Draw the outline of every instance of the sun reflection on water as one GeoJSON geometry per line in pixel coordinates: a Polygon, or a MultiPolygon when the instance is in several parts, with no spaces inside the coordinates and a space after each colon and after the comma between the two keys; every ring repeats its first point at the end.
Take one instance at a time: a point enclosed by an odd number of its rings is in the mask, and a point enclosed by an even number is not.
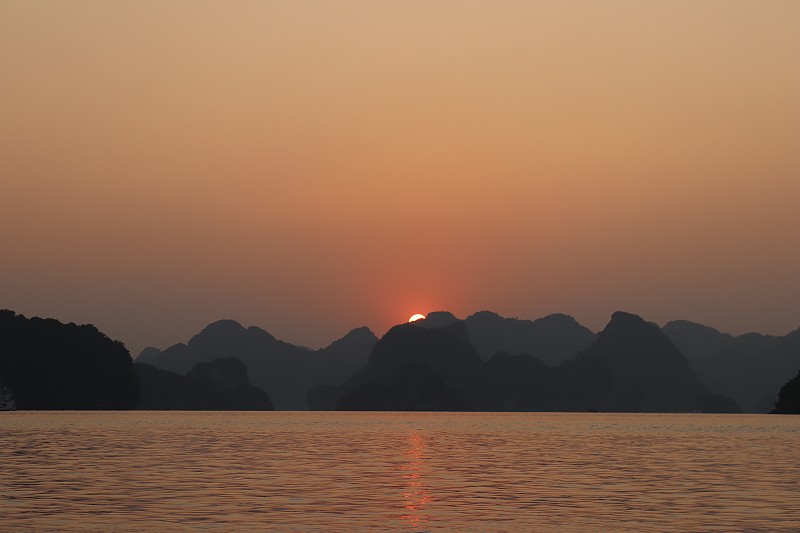
{"type": "Polygon", "coordinates": [[[415,529],[424,529],[426,524],[430,521],[430,516],[424,512],[425,505],[429,503],[431,498],[424,482],[425,464],[425,441],[422,435],[415,433],[409,436],[409,448],[405,450],[404,457],[407,462],[401,466],[405,483],[405,489],[402,494],[405,511],[399,518],[415,529]]]}
{"type": "Polygon", "coordinates": [[[0,413],[0,531],[222,531],[486,531],[631,532],[698,531],[711,532],[746,531],[800,533],[800,461],[795,460],[800,442],[800,424],[791,417],[752,415],[517,413],[419,413],[411,414],[318,412],[73,412],[20,411],[0,413]]]}

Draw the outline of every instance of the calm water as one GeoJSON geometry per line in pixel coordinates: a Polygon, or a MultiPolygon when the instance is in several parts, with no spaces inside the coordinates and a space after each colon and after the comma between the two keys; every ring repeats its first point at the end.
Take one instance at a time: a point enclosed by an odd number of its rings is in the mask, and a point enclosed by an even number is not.
{"type": "Polygon", "coordinates": [[[745,415],[474,414],[360,413],[0,412],[0,531],[93,530],[346,530],[617,531],[800,531],[800,417],[745,415]]]}

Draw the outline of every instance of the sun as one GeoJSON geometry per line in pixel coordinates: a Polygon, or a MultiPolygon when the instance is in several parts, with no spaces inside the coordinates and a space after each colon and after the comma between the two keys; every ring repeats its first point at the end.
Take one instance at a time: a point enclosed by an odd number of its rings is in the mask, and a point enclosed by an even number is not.
{"type": "Polygon", "coordinates": [[[419,320],[423,320],[427,317],[425,315],[417,313],[418,314],[414,314],[409,318],[408,322],[414,322],[419,320]]]}

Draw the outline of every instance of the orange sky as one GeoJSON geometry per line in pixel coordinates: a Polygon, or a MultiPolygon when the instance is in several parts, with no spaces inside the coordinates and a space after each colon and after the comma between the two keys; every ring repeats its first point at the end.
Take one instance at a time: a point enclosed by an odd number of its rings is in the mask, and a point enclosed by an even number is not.
{"type": "Polygon", "coordinates": [[[0,11],[0,305],[26,314],[93,323],[137,352],[145,345],[163,346],[184,340],[214,319],[229,318],[261,326],[282,339],[313,346],[326,344],[353,326],[368,325],[379,333],[417,311],[448,309],[461,316],[486,308],[527,319],[565,311],[594,330],[602,327],[613,310],[624,309],[658,322],[684,317],[735,333],[753,330],[782,334],[800,326],[800,7],[797,1],[597,2],[171,1],[1,1],[0,11]]]}

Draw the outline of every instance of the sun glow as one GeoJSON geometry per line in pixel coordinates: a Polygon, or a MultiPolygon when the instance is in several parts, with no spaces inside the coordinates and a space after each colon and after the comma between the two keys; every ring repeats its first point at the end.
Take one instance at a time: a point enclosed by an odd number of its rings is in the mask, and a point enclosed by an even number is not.
{"type": "Polygon", "coordinates": [[[426,318],[425,315],[417,313],[418,314],[414,314],[409,318],[408,322],[414,322],[418,320],[423,320],[426,318]]]}

